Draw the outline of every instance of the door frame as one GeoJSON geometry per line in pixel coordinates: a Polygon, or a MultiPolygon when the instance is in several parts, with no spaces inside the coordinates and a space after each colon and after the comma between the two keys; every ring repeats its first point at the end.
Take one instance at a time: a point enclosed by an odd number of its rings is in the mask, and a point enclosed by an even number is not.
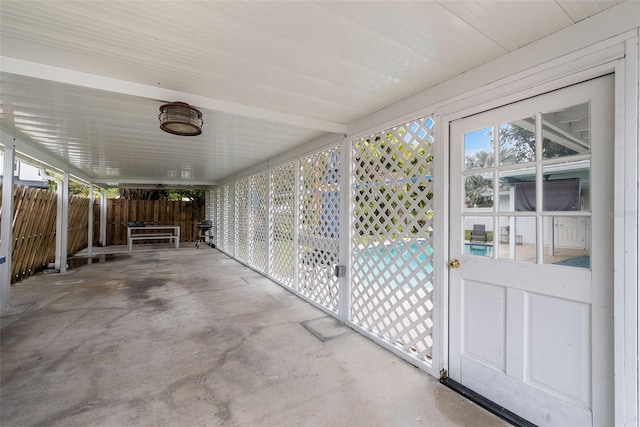
{"type": "Polygon", "coordinates": [[[639,225],[637,188],[639,167],[638,163],[639,105],[638,82],[640,50],[638,46],[638,31],[632,31],[616,38],[593,45],[483,87],[475,92],[454,100],[435,109],[435,116],[439,132],[437,140],[442,141],[435,153],[440,160],[436,174],[442,184],[436,194],[436,204],[442,208],[436,224],[434,243],[439,248],[440,260],[436,263],[440,276],[441,291],[438,300],[441,324],[437,367],[441,377],[447,377],[449,361],[449,274],[448,267],[450,214],[448,188],[450,184],[449,155],[450,135],[449,128],[450,122],[608,74],[614,73],[614,212],[602,212],[614,220],[614,338],[614,413],[616,425],[623,424],[635,425],[638,421],[638,367],[638,309],[640,305],[640,294],[638,290],[638,233],[639,225]]]}

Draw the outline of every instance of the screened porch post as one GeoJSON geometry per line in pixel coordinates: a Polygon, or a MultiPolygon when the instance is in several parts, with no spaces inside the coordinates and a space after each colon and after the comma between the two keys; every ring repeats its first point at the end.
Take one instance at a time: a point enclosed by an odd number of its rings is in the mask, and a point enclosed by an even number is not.
{"type": "Polygon", "coordinates": [[[106,233],[107,210],[107,203],[108,189],[103,189],[101,201],[100,206],[100,236],[99,240],[100,246],[107,246],[106,238],[107,232],[106,233]]]}
{"type": "Polygon", "coordinates": [[[92,257],[93,247],[94,216],[93,208],[94,200],[94,189],[93,184],[89,185],[88,210],[88,231],[87,242],[88,246],[87,249],[88,257],[92,257]]]}
{"type": "Polygon", "coordinates": [[[9,297],[11,278],[11,259],[13,243],[12,228],[13,206],[14,161],[15,155],[14,148],[5,145],[3,166],[2,195],[1,229],[0,240],[0,310],[4,310],[9,308],[9,297]]]}
{"type": "Polygon", "coordinates": [[[68,232],[69,189],[69,172],[65,171],[63,175],[62,184],[59,188],[59,201],[61,199],[61,207],[59,208],[60,216],[60,253],[60,267],[59,269],[60,273],[65,273],[67,269],[68,232]]]}
{"type": "Polygon", "coordinates": [[[55,270],[60,271],[61,265],[62,239],[61,241],[62,229],[62,185],[62,181],[54,176],[49,176],[48,178],[56,183],[57,188],[56,192],[57,196],[56,213],[55,247],[55,251],[54,266],[55,270]]]}

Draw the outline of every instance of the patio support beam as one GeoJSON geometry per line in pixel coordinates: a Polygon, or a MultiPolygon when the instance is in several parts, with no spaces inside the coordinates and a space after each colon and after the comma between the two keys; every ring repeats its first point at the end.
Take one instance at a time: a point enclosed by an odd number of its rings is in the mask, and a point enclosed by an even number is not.
{"type": "Polygon", "coordinates": [[[94,223],[94,209],[93,211],[94,203],[94,188],[93,184],[89,185],[88,210],[88,220],[87,253],[89,258],[91,258],[93,254],[93,245],[94,223]]]}
{"type": "Polygon", "coordinates": [[[13,213],[13,195],[15,149],[5,144],[3,165],[2,196],[1,228],[0,235],[0,310],[5,310],[9,308],[9,298],[11,278],[12,252],[13,244],[13,229],[12,225],[13,213]]]}
{"type": "Polygon", "coordinates": [[[63,186],[62,182],[63,181],[52,175],[47,178],[56,182],[57,189],[56,191],[57,195],[56,216],[56,233],[54,266],[55,270],[60,271],[61,265],[62,239],[62,211],[63,201],[62,186],[63,186]]]}
{"type": "MultiPolygon", "coordinates": [[[[67,270],[67,260],[68,238],[68,222],[69,200],[69,181],[70,175],[68,171],[65,171],[63,175],[62,184],[60,187],[61,197],[61,213],[60,217],[61,221],[60,234],[60,250],[59,254],[60,264],[60,273],[65,273],[67,270]]],[[[57,254],[55,258],[58,258],[57,254]]]]}
{"type": "Polygon", "coordinates": [[[107,205],[108,189],[103,189],[102,197],[100,203],[100,235],[99,242],[100,246],[107,246],[106,237],[107,205]]]}
{"type": "Polygon", "coordinates": [[[349,268],[350,264],[351,243],[350,230],[350,205],[352,201],[350,197],[352,162],[351,144],[346,134],[341,144],[340,156],[340,179],[339,183],[340,199],[340,227],[339,231],[340,235],[339,244],[339,264],[344,267],[344,275],[338,278],[339,284],[339,306],[338,310],[339,318],[344,322],[349,322],[351,315],[350,306],[351,308],[351,272],[349,268]]]}
{"type": "Polygon", "coordinates": [[[266,172],[267,187],[266,210],[266,220],[267,228],[266,232],[267,236],[266,248],[265,274],[271,278],[271,245],[270,243],[272,214],[271,211],[271,187],[271,178],[272,174],[270,165],[267,165],[266,172]]]}

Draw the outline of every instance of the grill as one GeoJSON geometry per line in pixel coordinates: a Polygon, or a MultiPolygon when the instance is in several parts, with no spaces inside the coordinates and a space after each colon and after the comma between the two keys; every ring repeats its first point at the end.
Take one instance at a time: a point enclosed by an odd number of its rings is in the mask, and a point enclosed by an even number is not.
{"type": "Polygon", "coordinates": [[[197,237],[196,248],[200,248],[200,243],[202,242],[209,245],[210,247],[215,248],[215,244],[213,242],[213,238],[212,234],[211,229],[213,225],[211,220],[201,220],[197,226],[198,230],[197,237]]]}
{"type": "Polygon", "coordinates": [[[200,230],[204,229],[206,230],[210,230],[212,227],[212,221],[210,220],[203,220],[198,223],[198,229],[200,230]]]}

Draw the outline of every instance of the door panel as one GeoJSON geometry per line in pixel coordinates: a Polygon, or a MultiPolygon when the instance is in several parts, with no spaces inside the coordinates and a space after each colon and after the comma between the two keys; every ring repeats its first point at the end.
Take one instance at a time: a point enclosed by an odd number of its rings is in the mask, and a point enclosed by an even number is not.
{"type": "Polygon", "coordinates": [[[591,400],[591,386],[590,357],[591,351],[590,304],[526,292],[527,321],[525,326],[529,333],[525,343],[527,350],[527,372],[526,381],[552,393],[562,395],[568,399],[589,407],[591,400]],[[545,351],[535,351],[541,348],[545,351]]]}
{"type": "Polygon", "coordinates": [[[463,297],[464,329],[465,333],[463,354],[476,358],[491,366],[502,371],[505,371],[505,359],[506,291],[505,287],[473,281],[465,281],[463,285],[464,291],[463,297]]]}
{"type": "Polygon", "coordinates": [[[450,258],[460,260],[460,268],[450,269],[449,374],[451,378],[535,424],[560,426],[613,424],[612,331],[612,244],[613,224],[610,218],[594,213],[612,210],[613,153],[613,76],[607,76],[473,116],[451,123],[450,208],[450,258]]]}

